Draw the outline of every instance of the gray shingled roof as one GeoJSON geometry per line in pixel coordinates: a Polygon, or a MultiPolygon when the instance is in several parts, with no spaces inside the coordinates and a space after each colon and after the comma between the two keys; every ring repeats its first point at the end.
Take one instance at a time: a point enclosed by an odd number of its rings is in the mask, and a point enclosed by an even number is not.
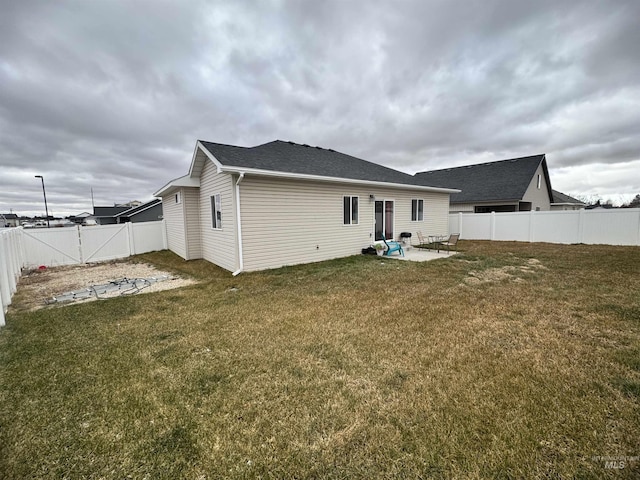
{"type": "Polygon", "coordinates": [[[157,204],[161,202],[161,199],[158,198],[142,204],[136,207],[132,207],[126,210],[116,214],[114,216],[118,217],[119,216],[128,216],[126,217],[132,216],[136,214],[140,211],[157,204]]]}
{"type": "MultiPolygon", "coordinates": [[[[473,165],[417,173],[415,177],[425,185],[461,189],[461,193],[451,194],[451,203],[466,203],[496,201],[514,201],[522,199],[539,165],[545,158],[544,154],[473,165]]],[[[545,162],[544,168],[548,185],[549,181],[545,162]]]]}
{"type": "Polygon", "coordinates": [[[104,207],[100,206],[96,207],[94,206],[93,216],[100,217],[110,217],[116,215],[125,211],[131,207],[112,206],[104,207]]]}
{"type": "Polygon", "coordinates": [[[584,202],[581,201],[563,193],[555,190],[552,190],[553,196],[553,203],[563,203],[580,204],[584,205],[584,202]]]}
{"type": "Polygon", "coordinates": [[[390,168],[329,149],[278,140],[254,147],[239,147],[203,141],[199,142],[223,165],[272,171],[359,180],[425,186],[432,186],[420,182],[413,176],[390,168]]]}

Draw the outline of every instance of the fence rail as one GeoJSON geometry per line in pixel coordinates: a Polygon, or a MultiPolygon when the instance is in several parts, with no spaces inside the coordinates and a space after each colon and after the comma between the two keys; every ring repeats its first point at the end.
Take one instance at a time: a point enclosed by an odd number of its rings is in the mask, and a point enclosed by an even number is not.
{"type": "Polygon", "coordinates": [[[33,268],[43,265],[49,267],[110,260],[167,248],[166,230],[164,221],[156,222],[130,223],[103,226],[54,228],[48,229],[27,229],[19,228],[0,229],[0,326],[5,324],[4,315],[14,293],[23,268],[33,268]]]}
{"type": "Polygon", "coordinates": [[[20,277],[24,254],[21,241],[21,229],[14,228],[0,230],[0,326],[5,326],[5,320],[4,316],[7,306],[11,303],[11,299],[16,290],[18,281],[20,277]]]}
{"type": "Polygon", "coordinates": [[[453,233],[460,233],[462,239],[540,242],[571,244],[575,243],[621,245],[640,245],[640,209],[612,209],[610,210],[596,210],[490,213],[483,214],[469,213],[450,214],[449,219],[449,230],[453,233]]]}
{"type": "MultiPolygon", "coordinates": [[[[23,268],[31,268],[43,265],[48,267],[109,260],[167,248],[166,226],[163,220],[158,222],[132,223],[101,226],[26,230],[19,228],[0,229],[0,327],[5,323],[4,315],[14,293],[23,268]]],[[[462,239],[501,240],[512,241],[625,245],[640,245],[640,209],[615,209],[617,210],[527,212],[477,214],[450,214],[449,219],[450,233],[460,233],[462,239]]]]}

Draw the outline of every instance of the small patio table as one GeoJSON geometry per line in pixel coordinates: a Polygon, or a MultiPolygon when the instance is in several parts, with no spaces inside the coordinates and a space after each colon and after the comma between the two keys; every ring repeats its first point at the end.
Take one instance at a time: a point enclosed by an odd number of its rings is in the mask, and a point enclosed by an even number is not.
{"type": "Polygon", "coordinates": [[[436,247],[438,254],[441,246],[441,243],[447,240],[448,236],[444,235],[433,235],[428,237],[429,243],[435,245],[435,246],[436,247]]]}

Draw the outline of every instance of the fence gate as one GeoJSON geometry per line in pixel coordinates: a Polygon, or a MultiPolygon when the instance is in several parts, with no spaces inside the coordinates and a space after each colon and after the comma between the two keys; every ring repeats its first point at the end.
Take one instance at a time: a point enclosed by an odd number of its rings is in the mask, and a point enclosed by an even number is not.
{"type": "Polygon", "coordinates": [[[79,226],[62,228],[38,229],[20,229],[23,233],[21,250],[24,254],[24,263],[22,267],[32,268],[42,265],[49,267],[106,261],[152,251],[166,249],[167,245],[165,225],[163,221],[155,222],[129,223],[83,227],[79,226]]]}
{"type": "Polygon", "coordinates": [[[126,257],[130,255],[132,251],[130,242],[132,241],[130,234],[129,228],[131,224],[127,223],[101,226],[99,228],[93,227],[85,228],[81,228],[79,238],[80,238],[82,257],[82,262],[94,262],[103,261],[126,257]]]}
{"type": "Polygon", "coordinates": [[[27,267],[33,267],[41,265],[52,266],[60,266],[103,261],[126,257],[131,254],[131,236],[128,228],[129,224],[123,224],[94,227],[74,227],[46,229],[39,229],[35,231],[24,230],[25,250],[30,253],[27,257],[27,267]]]}
{"type": "Polygon", "coordinates": [[[25,267],[33,267],[41,265],[54,266],[70,265],[75,264],[82,263],[79,238],[79,227],[69,228],[38,229],[32,232],[27,229],[22,230],[23,234],[24,250],[29,253],[25,258],[25,267]]]}

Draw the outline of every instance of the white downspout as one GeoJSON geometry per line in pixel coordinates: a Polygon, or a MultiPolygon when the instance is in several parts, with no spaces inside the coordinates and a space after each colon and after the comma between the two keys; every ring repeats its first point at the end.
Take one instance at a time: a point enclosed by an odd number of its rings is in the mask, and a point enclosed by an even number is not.
{"type": "Polygon", "coordinates": [[[236,206],[237,237],[238,244],[239,266],[238,270],[232,273],[233,276],[236,276],[242,272],[244,267],[243,262],[242,237],[241,223],[240,202],[240,195],[239,186],[243,179],[245,174],[244,172],[241,172],[235,184],[236,206]]]}

